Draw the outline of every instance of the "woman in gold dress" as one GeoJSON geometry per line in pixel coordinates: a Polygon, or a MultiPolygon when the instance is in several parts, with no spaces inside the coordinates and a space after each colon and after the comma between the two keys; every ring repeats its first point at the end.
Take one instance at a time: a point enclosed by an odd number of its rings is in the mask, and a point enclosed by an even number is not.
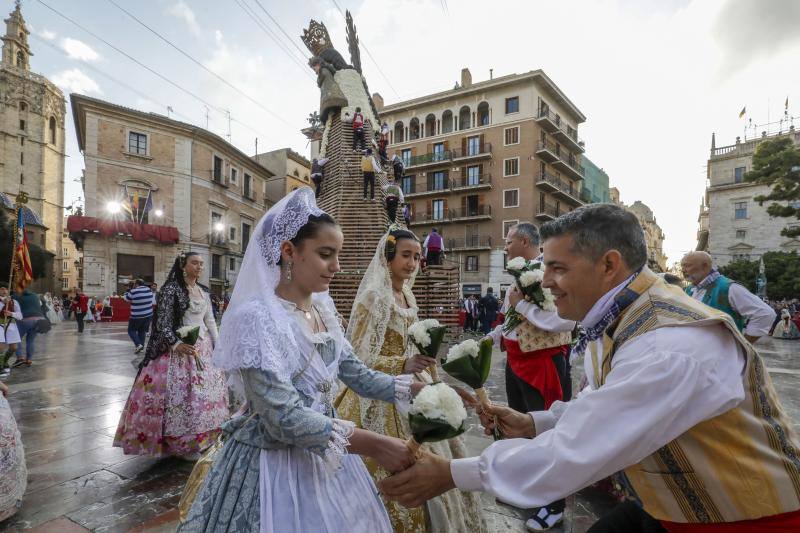
{"type": "MultiPolygon", "coordinates": [[[[351,313],[347,334],[355,352],[368,366],[391,375],[413,374],[415,381],[432,382],[428,367],[435,365],[435,360],[415,353],[412,343],[408,342],[408,327],[417,320],[417,305],[411,289],[419,266],[422,246],[412,232],[400,229],[392,229],[382,239],[360,285],[351,313]]],[[[407,509],[394,502],[385,502],[395,533],[441,533],[482,532],[486,530],[479,494],[452,490],[430,501],[423,507],[407,509]]],[[[398,412],[393,405],[361,398],[349,390],[345,390],[338,400],[339,417],[352,421],[359,427],[387,435],[407,439],[410,435],[407,416],[398,412]]],[[[423,445],[428,451],[447,458],[459,458],[468,456],[463,440],[459,437],[448,441],[423,445]]],[[[390,474],[371,459],[365,459],[368,469],[377,482],[390,474]]]]}

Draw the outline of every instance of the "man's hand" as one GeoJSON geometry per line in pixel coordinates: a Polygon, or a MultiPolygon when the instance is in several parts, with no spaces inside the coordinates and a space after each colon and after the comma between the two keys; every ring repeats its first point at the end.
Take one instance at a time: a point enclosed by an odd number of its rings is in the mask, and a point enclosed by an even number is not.
{"type": "Polygon", "coordinates": [[[463,404],[465,408],[477,409],[480,405],[480,401],[474,396],[461,387],[457,386],[451,386],[461,398],[463,404]]]}
{"type": "Polygon", "coordinates": [[[498,427],[505,438],[532,438],[536,435],[534,423],[532,417],[526,413],[520,413],[508,407],[499,405],[491,405],[482,409],[482,411],[479,415],[486,435],[492,435],[495,429],[494,419],[496,418],[498,427]]]}
{"type": "Polygon", "coordinates": [[[509,304],[513,307],[517,305],[523,299],[523,295],[518,286],[515,283],[511,288],[508,294],[509,298],[509,304]]]}
{"type": "Polygon", "coordinates": [[[436,359],[420,355],[416,355],[407,359],[404,364],[404,373],[409,374],[414,374],[423,371],[429,367],[434,367],[436,364],[436,359]]]}
{"type": "Polygon", "coordinates": [[[421,456],[413,466],[397,474],[378,482],[378,488],[386,499],[397,502],[408,508],[418,507],[428,500],[454,488],[455,484],[450,471],[450,461],[422,450],[421,456]]]}

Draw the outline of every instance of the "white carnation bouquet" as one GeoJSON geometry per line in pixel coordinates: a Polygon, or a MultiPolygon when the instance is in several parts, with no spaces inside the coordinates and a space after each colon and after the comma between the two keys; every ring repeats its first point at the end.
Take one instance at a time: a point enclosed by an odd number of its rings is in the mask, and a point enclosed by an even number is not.
{"type": "MultiPolygon", "coordinates": [[[[452,346],[448,352],[446,360],[442,364],[442,368],[450,375],[474,389],[482,407],[492,405],[484,386],[488,378],[491,368],[492,346],[492,339],[484,338],[479,342],[472,339],[468,339],[459,344],[452,346]]],[[[501,437],[498,431],[495,435],[495,441],[501,437]]]]}
{"type": "MultiPolygon", "coordinates": [[[[446,332],[446,327],[442,325],[435,319],[426,319],[412,324],[408,330],[409,338],[422,355],[435,359],[442,343],[446,332]]],[[[434,382],[439,382],[436,367],[431,367],[431,375],[434,382]]]]}
{"type": "MultiPolygon", "coordinates": [[[[557,311],[551,290],[542,286],[543,277],[545,268],[542,262],[536,261],[527,261],[521,257],[517,257],[507,263],[506,269],[513,277],[525,300],[536,304],[545,311],[557,311]]],[[[512,306],[506,314],[503,331],[508,334],[522,322],[523,318],[512,306]]]]}
{"type": "Polygon", "coordinates": [[[409,421],[412,437],[405,443],[416,456],[421,444],[427,442],[436,442],[449,439],[459,435],[465,431],[465,424],[467,413],[461,398],[456,391],[442,382],[424,386],[413,399],[409,412],[409,421]]]}
{"type": "MultiPolygon", "coordinates": [[[[184,326],[177,329],[176,333],[182,342],[191,346],[195,345],[199,337],[200,327],[198,326],[184,326]]],[[[198,371],[202,371],[204,369],[202,363],[197,354],[195,354],[194,357],[195,365],[198,371]]]]}

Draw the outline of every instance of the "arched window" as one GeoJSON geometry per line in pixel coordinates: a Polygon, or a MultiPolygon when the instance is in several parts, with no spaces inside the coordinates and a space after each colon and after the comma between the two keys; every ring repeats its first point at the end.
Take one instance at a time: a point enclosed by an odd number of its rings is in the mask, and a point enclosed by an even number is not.
{"type": "Polygon", "coordinates": [[[490,119],[489,106],[487,102],[482,102],[478,105],[477,112],[477,126],[486,126],[490,124],[490,119]]]}
{"type": "Polygon", "coordinates": [[[18,51],[16,55],[16,66],[19,67],[24,67],[25,65],[25,56],[23,52],[22,51],[18,51]]]}
{"type": "Polygon", "coordinates": [[[19,105],[19,110],[22,111],[26,111],[27,109],[27,104],[24,102],[20,102],[19,105]]]}
{"type": "Polygon", "coordinates": [[[469,129],[471,126],[471,112],[469,106],[463,106],[459,112],[459,118],[458,129],[461,130],[469,129]]]}
{"type": "Polygon", "coordinates": [[[453,132],[453,114],[449,109],[442,114],[441,125],[441,131],[443,134],[453,132]]]}
{"type": "Polygon", "coordinates": [[[50,117],[49,122],[49,127],[50,143],[54,145],[56,144],[56,121],[54,117],[50,117]]]}
{"type": "Polygon", "coordinates": [[[404,125],[402,121],[397,121],[394,127],[394,143],[400,143],[404,142],[404,125]]]}
{"type": "Polygon", "coordinates": [[[419,139],[420,133],[420,128],[419,119],[415,117],[411,119],[409,126],[409,140],[414,140],[419,139]]]}
{"type": "Polygon", "coordinates": [[[427,137],[431,136],[436,135],[436,118],[434,114],[428,114],[425,119],[425,136],[427,137]]]}

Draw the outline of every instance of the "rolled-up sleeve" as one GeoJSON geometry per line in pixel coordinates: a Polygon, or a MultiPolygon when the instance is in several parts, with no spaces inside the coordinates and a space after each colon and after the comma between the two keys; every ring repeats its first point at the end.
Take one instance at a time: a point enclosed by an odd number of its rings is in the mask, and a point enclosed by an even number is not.
{"type": "Polygon", "coordinates": [[[534,303],[529,302],[522,300],[514,308],[527,319],[526,320],[541,330],[552,332],[560,332],[571,331],[575,328],[576,322],[563,319],[554,311],[546,311],[542,309],[534,303]]]}
{"type": "Polygon", "coordinates": [[[768,334],[774,321],[776,314],[774,310],[757,296],[753,294],[744,287],[736,282],[730,285],[728,297],[731,305],[736,312],[746,319],[746,326],[743,333],[752,337],[760,337],[768,334]]]}

